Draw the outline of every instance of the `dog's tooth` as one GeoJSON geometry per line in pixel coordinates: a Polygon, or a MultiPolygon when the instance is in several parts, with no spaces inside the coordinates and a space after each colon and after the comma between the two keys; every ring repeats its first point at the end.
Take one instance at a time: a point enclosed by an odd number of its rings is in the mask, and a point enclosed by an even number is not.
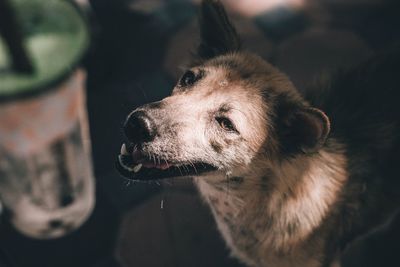
{"type": "Polygon", "coordinates": [[[122,167],[123,168],[126,170],[131,172],[132,170],[133,172],[133,169],[125,165],[123,158],[123,155],[119,155],[118,158],[118,160],[120,164],[122,167]]]}
{"type": "Polygon", "coordinates": [[[133,169],[133,170],[136,174],[139,170],[140,172],[141,167],[142,169],[142,164],[140,164],[136,165],[133,169]]]}
{"type": "Polygon", "coordinates": [[[125,142],[121,147],[121,149],[120,154],[124,155],[128,155],[129,154],[126,147],[125,142]]]}
{"type": "Polygon", "coordinates": [[[122,160],[122,156],[120,155],[118,155],[118,160],[121,166],[122,165],[123,166],[124,165],[122,160]]]}

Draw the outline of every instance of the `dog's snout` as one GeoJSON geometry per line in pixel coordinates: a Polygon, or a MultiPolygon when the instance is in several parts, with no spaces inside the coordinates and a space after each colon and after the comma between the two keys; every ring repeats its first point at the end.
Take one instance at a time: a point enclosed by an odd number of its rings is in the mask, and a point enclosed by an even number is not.
{"type": "Polygon", "coordinates": [[[137,111],[129,115],[129,116],[125,122],[124,127],[124,132],[127,138],[133,143],[138,144],[145,142],[149,142],[153,140],[155,136],[156,132],[156,128],[151,118],[142,111],[137,111]]]}

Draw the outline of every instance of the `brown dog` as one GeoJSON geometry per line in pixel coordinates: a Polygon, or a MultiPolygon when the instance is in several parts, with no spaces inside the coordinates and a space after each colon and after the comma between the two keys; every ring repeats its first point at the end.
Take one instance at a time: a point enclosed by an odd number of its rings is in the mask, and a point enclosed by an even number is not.
{"type": "Polygon", "coordinates": [[[339,77],[330,84],[311,89],[302,96],[284,74],[255,55],[242,51],[239,39],[219,1],[202,1],[201,12],[201,41],[192,67],[183,75],[170,96],[161,101],[143,106],[133,111],[127,118],[124,129],[129,142],[122,147],[117,166],[123,175],[132,179],[145,181],[180,176],[193,176],[201,194],[210,206],[222,235],[235,256],[250,266],[288,267],[293,266],[332,266],[337,263],[339,254],[349,242],[385,221],[398,207],[399,194],[398,157],[400,150],[400,109],[398,104],[400,88],[397,82],[400,58],[399,52],[393,52],[387,57],[378,58],[361,67],[339,77]]]}

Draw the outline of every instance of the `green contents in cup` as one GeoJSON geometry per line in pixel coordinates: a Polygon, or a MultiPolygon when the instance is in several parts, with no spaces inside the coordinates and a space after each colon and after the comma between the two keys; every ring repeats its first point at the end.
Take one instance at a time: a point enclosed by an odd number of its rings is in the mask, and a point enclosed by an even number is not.
{"type": "Polygon", "coordinates": [[[88,44],[88,36],[85,22],[74,6],[70,2],[63,0],[15,0],[11,1],[16,12],[24,35],[24,43],[28,54],[34,68],[34,74],[22,74],[16,73],[11,70],[9,53],[3,39],[0,37],[0,97],[23,93],[34,90],[38,90],[67,73],[80,59],[85,51],[88,44]]]}

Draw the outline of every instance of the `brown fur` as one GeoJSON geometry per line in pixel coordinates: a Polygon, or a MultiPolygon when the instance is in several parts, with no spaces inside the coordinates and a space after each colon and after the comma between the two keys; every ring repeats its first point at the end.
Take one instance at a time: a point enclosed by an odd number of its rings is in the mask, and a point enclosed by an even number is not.
{"type": "MultiPolygon", "coordinates": [[[[257,56],[240,50],[238,38],[218,1],[204,0],[202,6],[201,43],[195,63],[176,85],[171,96],[161,101],[138,108],[128,117],[127,124],[147,134],[145,138],[128,132],[127,136],[139,147],[139,152],[155,162],[166,162],[177,168],[194,169],[195,182],[205,200],[210,206],[218,227],[233,255],[249,266],[288,267],[300,266],[315,267],[339,266],[340,251],[351,241],[383,222],[396,210],[400,196],[397,192],[398,185],[393,178],[397,161],[393,157],[398,155],[400,129],[398,104],[382,94],[375,94],[373,89],[365,89],[374,82],[357,86],[345,76],[356,92],[341,87],[327,98],[330,91],[321,89],[320,96],[309,96],[310,103],[297,91],[287,76],[257,56]],[[196,164],[213,166],[213,171],[197,173],[196,164]],[[372,104],[376,97],[380,97],[381,102],[385,103],[374,110],[372,104]],[[362,101],[350,100],[353,95],[363,95],[362,101]],[[137,124],[138,119],[145,120],[137,114],[145,114],[146,121],[137,124]],[[335,99],[341,93],[343,98],[335,99]]],[[[154,168],[146,173],[163,175],[163,171],[154,171],[159,165],[146,163],[154,168]]],[[[397,75],[378,79],[381,84],[392,79],[397,82],[397,75]]],[[[381,75],[389,75],[384,64],[380,74],[377,67],[373,68],[381,75]]],[[[149,179],[139,173],[129,173],[134,178],[149,179]]],[[[391,84],[385,87],[393,94],[397,92],[391,84]]],[[[355,77],[363,77],[357,71],[355,77]]]]}
{"type": "Polygon", "coordinates": [[[313,154],[300,154],[282,159],[282,150],[278,136],[277,127],[273,122],[277,107],[275,106],[281,95],[285,95],[285,105],[306,105],[287,78],[270,65],[254,55],[233,53],[221,56],[210,60],[197,67],[192,68],[196,73],[199,68],[204,73],[201,79],[191,88],[182,88],[178,85],[174,90],[172,96],[164,99],[156,106],[145,106],[139,109],[146,112],[159,125],[168,126],[153,142],[143,145],[143,149],[148,153],[169,161],[195,161],[199,158],[220,166],[220,171],[199,176],[195,180],[200,192],[210,206],[220,231],[235,256],[250,266],[321,266],[324,256],[326,242],[323,221],[332,215],[332,207],[340,200],[340,192],[347,179],[344,148],[330,151],[328,147],[313,154]],[[224,135],[217,129],[211,128],[209,119],[219,114],[228,114],[240,131],[240,136],[224,135]],[[198,142],[204,138],[209,148],[198,142]]]}
{"type": "Polygon", "coordinates": [[[345,167],[346,162],[343,154],[331,153],[322,151],[313,157],[304,156],[285,163],[281,166],[265,166],[265,160],[258,161],[259,166],[254,166],[252,174],[247,174],[239,186],[232,185],[230,178],[220,179],[213,176],[195,178],[199,190],[211,207],[219,229],[235,255],[251,266],[319,266],[324,254],[325,240],[314,232],[319,232],[323,220],[330,215],[331,209],[340,198],[340,192],[347,178],[345,167]],[[269,176],[262,176],[265,172],[269,176]]]}

